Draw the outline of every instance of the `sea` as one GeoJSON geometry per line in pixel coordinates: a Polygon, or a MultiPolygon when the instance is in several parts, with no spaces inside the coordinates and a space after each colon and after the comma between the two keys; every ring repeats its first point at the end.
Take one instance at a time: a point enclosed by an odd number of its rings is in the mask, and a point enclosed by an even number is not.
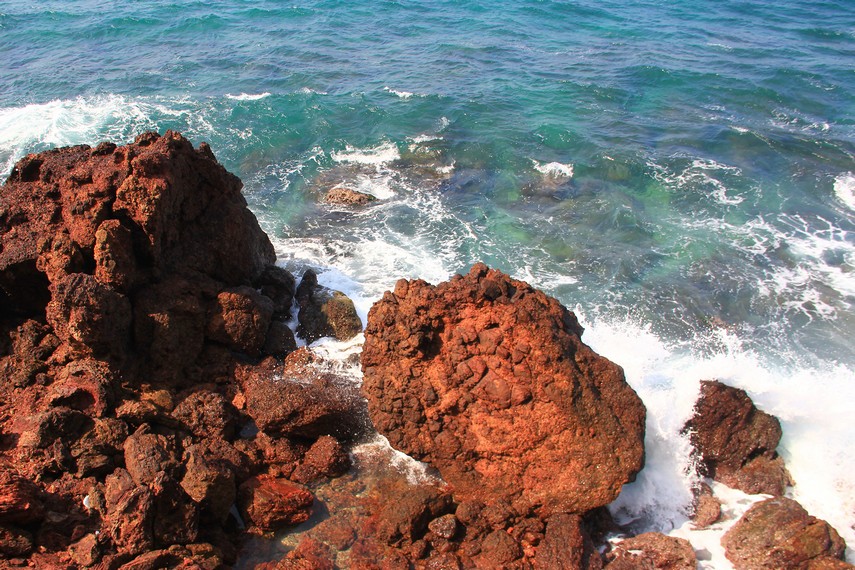
{"type": "MultiPolygon", "coordinates": [[[[729,568],[716,539],[756,499],[717,485],[727,520],[702,533],[687,523],[696,477],[683,425],[690,416],[702,379],[717,379],[746,390],[760,408],[779,417],[784,434],[780,449],[794,480],[791,495],[855,546],[855,59],[855,3],[851,0],[566,0],[206,0],[39,0],[1,0],[0,5],[0,177],[23,155],[61,145],[130,142],[142,131],[176,129],[195,143],[209,142],[219,161],[243,180],[245,198],[275,245],[279,263],[299,276],[307,267],[319,271],[321,283],[348,293],[364,320],[371,305],[401,277],[438,283],[480,261],[544,290],[576,313],[586,329],[582,340],[620,365],[647,408],[647,466],[609,509],[623,525],[688,537],[700,554],[699,568],[729,568]],[[323,204],[324,193],[339,185],[376,196],[372,205],[359,209],[323,204]]],[[[348,344],[320,341],[316,348],[334,355],[359,353],[360,337],[348,344]]]]}

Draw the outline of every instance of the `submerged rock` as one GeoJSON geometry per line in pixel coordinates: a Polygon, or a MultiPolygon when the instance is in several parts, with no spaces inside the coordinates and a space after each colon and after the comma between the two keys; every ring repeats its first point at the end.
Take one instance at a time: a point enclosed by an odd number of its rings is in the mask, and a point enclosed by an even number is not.
{"type": "Polygon", "coordinates": [[[511,501],[519,513],[529,511],[582,513],[611,502],[643,466],[645,407],[626,382],[620,367],[593,352],[580,340],[581,329],[574,315],[549,296],[480,263],[465,275],[435,287],[422,281],[402,281],[371,308],[363,353],[364,390],[375,427],[397,448],[437,468],[452,487],[457,500],[477,498],[485,502],[511,501]]]}

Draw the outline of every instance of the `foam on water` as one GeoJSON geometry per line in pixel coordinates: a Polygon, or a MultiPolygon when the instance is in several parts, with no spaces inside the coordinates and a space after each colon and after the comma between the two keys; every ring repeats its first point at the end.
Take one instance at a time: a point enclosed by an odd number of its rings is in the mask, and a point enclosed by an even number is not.
{"type": "Polygon", "coordinates": [[[241,93],[237,95],[226,94],[226,98],[239,101],[255,101],[267,98],[267,97],[271,96],[271,92],[266,92],[259,94],[253,94],[241,93]]]}
{"type": "Polygon", "coordinates": [[[369,165],[380,166],[391,162],[400,158],[400,154],[398,150],[397,146],[394,142],[388,141],[374,147],[365,149],[360,149],[349,145],[342,151],[331,152],[331,158],[337,162],[345,162],[369,165]]]}
{"type": "Polygon", "coordinates": [[[542,163],[536,160],[532,160],[535,170],[546,176],[554,178],[572,178],[574,173],[574,168],[572,164],[564,164],[557,162],[542,163]]]}
{"type": "Polygon", "coordinates": [[[847,172],[841,174],[836,177],[833,186],[835,194],[840,201],[848,208],[851,210],[855,210],[855,175],[851,172],[847,172]]]}

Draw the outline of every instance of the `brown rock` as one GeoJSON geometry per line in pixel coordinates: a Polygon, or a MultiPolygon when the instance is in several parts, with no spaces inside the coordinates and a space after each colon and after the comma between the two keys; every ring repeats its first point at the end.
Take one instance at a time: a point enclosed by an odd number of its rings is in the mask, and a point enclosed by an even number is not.
{"type": "Polygon", "coordinates": [[[386,545],[409,545],[424,535],[431,521],[449,512],[453,508],[452,497],[442,489],[431,485],[410,485],[404,480],[383,480],[378,486],[377,493],[379,504],[373,518],[368,520],[361,534],[386,545]]]}
{"type": "Polygon", "coordinates": [[[574,570],[578,569],[591,570],[597,570],[603,567],[602,559],[582,526],[582,520],[579,515],[557,514],[548,519],[544,538],[536,550],[535,568],[547,570],[574,570]]]}
{"type": "Polygon", "coordinates": [[[267,359],[257,366],[243,369],[241,382],[246,399],[246,413],[252,417],[259,429],[274,437],[292,435],[313,439],[326,435],[332,435],[339,439],[348,439],[360,434],[365,428],[364,402],[356,385],[348,378],[339,376],[324,367],[322,362],[308,350],[302,349],[290,354],[282,364],[271,358],[267,359]]]}
{"type": "Polygon", "coordinates": [[[224,344],[233,350],[256,356],[260,355],[266,340],[274,309],[273,301],[249,287],[237,287],[223,291],[218,294],[212,317],[208,320],[207,333],[211,339],[224,344]]]}
{"type": "Polygon", "coordinates": [[[27,320],[10,332],[11,348],[9,357],[0,359],[0,374],[7,382],[16,387],[26,387],[35,382],[39,374],[44,374],[48,369],[47,361],[59,344],[59,339],[51,333],[51,328],[32,320],[27,320]]]}
{"type": "Polygon", "coordinates": [[[108,511],[104,521],[104,531],[111,537],[112,541],[120,551],[134,556],[153,549],[154,545],[153,526],[155,512],[153,494],[147,487],[141,486],[132,488],[118,495],[114,504],[108,506],[108,511]]]}
{"type": "Polygon", "coordinates": [[[323,199],[324,202],[330,204],[352,206],[364,206],[376,200],[375,196],[354,190],[342,187],[334,187],[327,192],[323,199]]]}
{"type": "Polygon", "coordinates": [[[458,523],[454,514],[446,514],[431,521],[428,525],[428,527],[431,533],[438,537],[449,540],[454,538],[458,531],[458,523]]]}
{"type": "Polygon", "coordinates": [[[718,521],[721,516],[721,502],[714,496],[710,487],[705,484],[701,484],[696,500],[692,517],[695,529],[703,529],[718,521]]]}
{"type": "Polygon", "coordinates": [[[189,394],[178,404],[172,412],[172,416],[181,422],[189,432],[200,438],[219,438],[229,440],[234,438],[236,431],[238,418],[236,409],[220,394],[206,390],[199,390],[189,394]]]}
{"type": "Polygon", "coordinates": [[[326,477],[337,477],[347,472],[351,465],[350,459],[346,451],[339,441],[331,436],[321,436],[307,451],[301,463],[297,468],[292,476],[293,480],[303,483],[310,483],[326,477]]]}
{"type": "Polygon", "coordinates": [[[701,394],[696,404],[694,417],[684,427],[702,461],[701,469],[703,474],[749,493],[783,494],[790,478],[776,451],[782,432],[777,418],[757,409],[744,390],[729,387],[717,381],[702,381],[701,394]]]}
{"type": "Polygon", "coordinates": [[[11,558],[25,556],[33,550],[33,538],[31,534],[24,530],[13,526],[0,525],[0,559],[5,558],[11,558]]]}
{"type": "Polygon", "coordinates": [[[775,569],[780,570],[804,568],[814,559],[821,557],[842,559],[845,549],[845,543],[835,530],[826,522],[811,516],[795,501],[780,496],[754,504],[743,516],[722,538],[726,557],[737,567],[744,570],[775,569]]]}
{"type": "Polygon", "coordinates": [[[23,525],[39,522],[44,515],[45,511],[43,504],[40,498],[40,491],[36,484],[12,471],[6,465],[0,471],[0,523],[5,524],[9,523],[23,525]]]}
{"type": "Polygon", "coordinates": [[[691,544],[686,540],[652,532],[625,539],[617,544],[613,550],[607,555],[609,562],[605,568],[616,570],[632,570],[646,568],[653,570],[695,570],[697,566],[697,560],[691,544]]]}
{"type": "Polygon", "coordinates": [[[402,281],[371,308],[362,358],[365,392],[374,426],[397,448],[436,467],[453,488],[458,501],[477,496],[488,503],[504,497],[521,502],[521,507],[580,513],[611,502],[642,467],[645,410],[638,396],[625,382],[622,369],[584,346],[579,337],[582,330],[574,316],[557,302],[523,283],[478,263],[468,275],[434,287],[422,281],[402,281]]]}
{"type": "Polygon", "coordinates": [[[132,235],[130,230],[115,219],[108,219],[101,223],[96,232],[93,253],[95,264],[95,276],[97,280],[123,293],[127,293],[133,284],[136,277],[136,259],[134,255],[132,235]]]}
{"type": "Polygon", "coordinates": [[[137,485],[152,483],[159,472],[165,471],[171,474],[175,473],[179,464],[174,443],[164,435],[148,433],[142,428],[129,437],[124,444],[125,465],[127,470],[137,485]]]}
{"type": "Polygon", "coordinates": [[[190,498],[177,481],[165,472],[159,472],[155,477],[150,486],[154,496],[153,500],[154,516],[152,528],[155,545],[166,546],[173,544],[188,544],[196,541],[199,533],[199,508],[190,498]]]}
{"type": "Polygon", "coordinates": [[[855,566],[839,559],[826,556],[821,556],[811,559],[808,563],[807,570],[852,570],[855,566]]]}
{"type": "Polygon", "coordinates": [[[286,322],[274,320],[270,324],[262,351],[263,354],[273,356],[279,358],[283,358],[297,349],[296,339],[293,332],[286,322]]]}
{"type": "Polygon", "coordinates": [[[204,450],[197,446],[192,446],[185,452],[185,473],[181,483],[184,490],[201,508],[203,513],[219,523],[224,523],[236,498],[235,473],[222,462],[206,458],[204,450]]]}
{"type": "Polygon", "coordinates": [[[47,319],[59,338],[66,343],[79,355],[122,356],[130,340],[131,306],[126,296],[99,282],[91,275],[75,273],[66,276],[51,286],[52,298],[47,307],[47,319]]]}
{"type": "Polygon", "coordinates": [[[112,372],[105,363],[90,359],[79,359],[71,362],[57,372],[54,383],[50,387],[47,399],[50,406],[64,406],[87,414],[94,417],[102,417],[112,408],[114,397],[114,377],[112,372]]]}
{"type": "Polygon", "coordinates": [[[299,323],[297,334],[305,339],[307,343],[311,343],[320,338],[329,336],[344,341],[349,340],[362,331],[362,323],[351,300],[341,292],[329,289],[318,284],[315,272],[308,269],[304,274],[296,293],[296,298],[300,308],[298,316],[299,323]]]}
{"type": "Polygon", "coordinates": [[[265,531],[275,530],[284,526],[295,525],[306,521],[309,517],[314,498],[311,492],[306,488],[283,479],[277,479],[265,476],[258,476],[250,479],[240,486],[238,497],[238,503],[242,514],[248,522],[265,531]]]}

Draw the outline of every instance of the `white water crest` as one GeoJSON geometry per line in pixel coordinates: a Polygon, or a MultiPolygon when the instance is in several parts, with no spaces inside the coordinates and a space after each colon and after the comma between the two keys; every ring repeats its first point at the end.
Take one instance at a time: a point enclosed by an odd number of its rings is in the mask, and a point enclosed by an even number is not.
{"type": "Polygon", "coordinates": [[[400,158],[400,154],[396,144],[390,141],[388,141],[377,146],[369,148],[361,149],[348,145],[343,151],[332,152],[330,157],[337,162],[345,162],[378,166],[389,163],[400,158]]]}
{"type": "Polygon", "coordinates": [[[224,96],[229,99],[240,101],[255,101],[267,98],[267,97],[271,96],[271,92],[265,92],[258,94],[248,94],[243,92],[237,95],[227,94],[224,96]]]}
{"type": "Polygon", "coordinates": [[[851,210],[855,210],[855,175],[851,172],[846,172],[836,177],[833,186],[835,194],[840,201],[848,208],[851,210]]]}
{"type": "Polygon", "coordinates": [[[568,179],[573,177],[574,173],[574,168],[572,164],[564,164],[557,162],[552,162],[544,163],[536,160],[532,160],[535,170],[546,176],[558,179],[564,178],[568,179]]]}

